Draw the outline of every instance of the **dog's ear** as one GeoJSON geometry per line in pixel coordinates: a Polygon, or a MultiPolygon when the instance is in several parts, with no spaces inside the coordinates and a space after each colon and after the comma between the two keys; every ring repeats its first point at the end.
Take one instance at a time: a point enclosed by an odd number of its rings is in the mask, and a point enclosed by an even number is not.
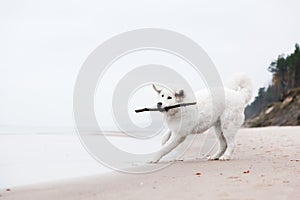
{"type": "Polygon", "coordinates": [[[161,91],[161,89],[158,89],[156,85],[154,84],[152,84],[153,89],[158,93],[162,92],[161,91]]]}
{"type": "Polygon", "coordinates": [[[176,90],[175,96],[177,100],[178,101],[182,101],[185,96],[184,90],[178,90],[177,92],[176,90]]]}
{"type": "Polygon", "coordinates": [[[179,90],[175,93],[175,97],[182,98],[184,97],[184,90],[179,90]]]}

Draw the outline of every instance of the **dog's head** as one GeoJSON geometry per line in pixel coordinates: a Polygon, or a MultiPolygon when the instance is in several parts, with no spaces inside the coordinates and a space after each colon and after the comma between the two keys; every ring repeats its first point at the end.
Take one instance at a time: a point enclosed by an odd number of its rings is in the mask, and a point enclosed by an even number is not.
{"type": "MultiPolygon", "coordinates": [[[[173,90],[167,88],[161,87],[155,86],[157,85],[152,84],[153,88],[157,93],[158,94],[157,107],[161,113],[162,112],[165,111],[164,108],[165,107],[178,104],[178,103],[182,102],[185,96],[184,91],[184,90],[173,91],[173,90]]],[[[169,111],[173,112],[179,109],[172,109],[169,111]]]]}

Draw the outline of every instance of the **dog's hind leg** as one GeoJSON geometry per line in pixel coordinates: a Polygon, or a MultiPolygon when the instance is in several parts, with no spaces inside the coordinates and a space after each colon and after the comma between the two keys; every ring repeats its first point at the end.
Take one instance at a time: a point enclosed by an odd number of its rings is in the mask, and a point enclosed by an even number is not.
{"type": "Polygon", "coordinates": [[[162,145],[165,145],[170,138],[171,136],[171,132],[172,131],[168,130],[163,137],[162,141],[162,145]]]}
{"type": "Polygon", "coordinates": [[[151,162],[152,163],[156,163],[164,156],[170,152],[185,140],[186,136],[177,136],[179,135],[175,136],[172,132],[171,137],[169,143],[166,144],[157,154],[151,162]]]}
{"type": "Polygon", "coordinates": [[[224,153],[226,149],[227,145],[226,140],[221,129],[220,121],[219,123],[218,121],[214,127],[214,131],[218,139],[219,144],[219,148],[217,152],[212,156],[208,157],[208,160],[218,160],[224,153]]]}
{"type": "Polygon", "coordinates": [[[227,146],[226,150],[223,155],[218,159],[220,160],[228,160],[232,159],[232,155],[235,147],[235,136],[237,132],[241,126],[244,120],[244,114],[242,113],[239,115],[235,115],[230,117],[229,119],[223,120],[222,127],[223,134],[226,140],[227,146]]]}
{"type": "Polygon", "coordinates": [[[220,160],[229,160],[233,157],[232,156],[235,146],[235,135],[238,129],[233,130],[227,131],[225,129],[224,134],[227,144],[227,147],[225,152],[224,153],[219,159],[220,160]]]}

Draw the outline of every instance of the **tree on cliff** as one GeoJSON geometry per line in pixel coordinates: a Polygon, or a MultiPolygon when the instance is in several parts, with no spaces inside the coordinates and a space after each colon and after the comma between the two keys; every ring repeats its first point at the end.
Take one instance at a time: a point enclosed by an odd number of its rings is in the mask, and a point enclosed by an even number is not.
{"type": "Polygon", "coordinates": [[[246,118],[253,117],[259,114],[263,110],[271,103],[278,101],[281,101],[289,89],[300,87],[300,49],[299,44],[296,44],[294,52],[291,54],[286,56],[283,54],[278,56],[278,58],[271,63],[268,69],[272,74],[272,83],[266,88],[259,88],[258,95],[255,99],[245,110],[246,118]]]}

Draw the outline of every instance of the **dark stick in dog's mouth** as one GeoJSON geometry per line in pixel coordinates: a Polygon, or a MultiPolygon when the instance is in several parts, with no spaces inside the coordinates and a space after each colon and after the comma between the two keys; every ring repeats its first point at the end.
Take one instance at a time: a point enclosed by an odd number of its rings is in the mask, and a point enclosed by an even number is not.
{"type": "Polygon", "coordinates": [[[168,110],[180,107],[184,107],[194,105],[197,103],[195,102],[191,102],[193,103],[185,103],[173,105],[164,107],[165,108],[148,108],[138,109],[134,111],[137,113],[148,111],[158,111],[162,112],[166,111],[167,112],[168,110]]]}

